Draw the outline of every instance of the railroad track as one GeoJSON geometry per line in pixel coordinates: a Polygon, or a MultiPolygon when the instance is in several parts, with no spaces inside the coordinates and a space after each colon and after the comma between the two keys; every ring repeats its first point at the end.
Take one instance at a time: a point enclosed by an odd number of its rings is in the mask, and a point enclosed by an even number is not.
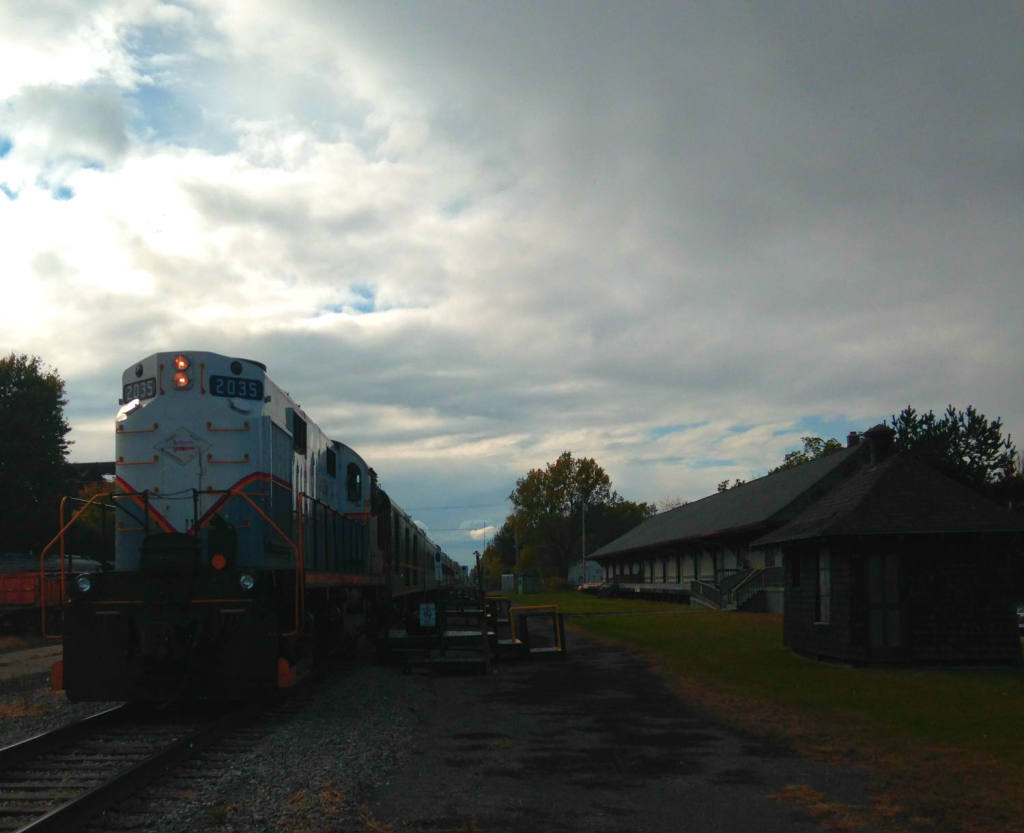
{"type": "Polygon", "coordinates": [[[190,757],[251,717],[252,709],[146,709],[121,705],[0,750],[0,830],[39,833],[77,829],[86,820],[127,797],[170,766],[190,757]]]}

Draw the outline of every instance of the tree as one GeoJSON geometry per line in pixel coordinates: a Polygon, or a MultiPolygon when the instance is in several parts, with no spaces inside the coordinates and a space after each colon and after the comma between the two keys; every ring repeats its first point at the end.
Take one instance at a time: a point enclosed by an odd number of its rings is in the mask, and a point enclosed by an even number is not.
{"type": "Polygon", "coordinates": [[[67,483],[67,465],[65,460],[69,445],[66,436],[71,429],[62,412],[66,404],[64,383],[55,370],[43,366],[39,358],[13,354],[0,360],[0,551],[38,550],[48,542],[57,531],[58,504],[67,483]]]}
{"type": "Polygon", "coordinates": [[[502,573],[510,573],[515,571],[518,565],[519,551],[515,526],[514,518],[510,515],[488,544],[482,555],[482,561],[484,563],[487,580],[496,585],[502,573]]]}
{"type": "Polygon", "coordinates": [[[73,513],[83,510],[77,521],[67,532],[66,539],[68,550],[76,554],[90,557],[99,560],[109,560],[114,549],[115,523],[113,502],[100,496],[109,494],[114,491],[113,484],[104,482],[87,483],[80,487],[76,496],[69,501],[64,520],[69,521],[73,513]]]}
{"type": "Polygon", "coordinates": [[[612,489],[609,475],[591,458],[575,458],[568,450],[544,469],[534,469],[516,482],[516,489],[508,496],[515,508],[507,523],[515,530],[521,550],[546,573],[565,577],[570,565],[580,559],[585,536],[586,551],[590,552],[618,536],[653,513],[646,503],[636,504],[625,500],[612,489]]]}
{"type": "Polygon", "coordinates": [[[803,445],[803,450],[790,452],[785,455],[782,464],[768,472],[770,474],[794,468],[800,465],[843,450],[844,446],[839,440],[832,438],[827,440],[814,436],[805,436],[801,438],[803,445]]]}
{"type": "Polygon", "coordinates": [[[896,449],[917,455],[955,479],[981,490],[989,490],[994,484],[1014,477],[1018,452],[1010,436],[1003,437],[1001,419],[990,421],[969,404],[964,412],[949,405],[942,416],[938,417],[931,411],[922,415],[909,405],[898,415],[891,418],[896,449]]]}

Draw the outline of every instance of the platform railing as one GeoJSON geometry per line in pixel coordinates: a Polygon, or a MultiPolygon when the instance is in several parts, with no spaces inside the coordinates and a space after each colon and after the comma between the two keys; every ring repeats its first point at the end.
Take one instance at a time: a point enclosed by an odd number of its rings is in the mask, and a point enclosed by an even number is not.
{"type": "Polygon", "coordinates": [[[712,583],[701,580],[690,580],[691,596],[697,598],[713,605],[719,608],[723,607],[722,594],[720,588],[712,583]]]}
{"type": "Polygon", "coordinates": [[[731,597],[731,602],[736,608],[740,608],[758,593],[769,588],[781,586],[784,574],[781,566],[758,568],[749,580],[734,588],[731,597]]]}

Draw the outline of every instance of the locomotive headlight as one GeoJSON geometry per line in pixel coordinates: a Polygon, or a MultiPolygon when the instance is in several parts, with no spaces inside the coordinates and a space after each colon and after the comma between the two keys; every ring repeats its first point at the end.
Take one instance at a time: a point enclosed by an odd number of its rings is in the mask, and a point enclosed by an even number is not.
{"type": "Polygon", "coordinates": [[[178,354],[171,362],[174,373],[172,378],[174,388],[180,390],[184,390],[190,387],[192,382],[191,376],[188,372],[191,366],[191,362],[189,358],[183,354],[178,354]]]}
{"type": "Polygon", "coordinates": [[[126,421],[129,415],[139,408],[141,407],[141,399],[135,398],[124,404],[119,410],[116,417],[116,422],[120,423],[126,421]]]}
{"type": "Polygon", "coordinates": [[[239,582],[240,586],[243,591],[248,591],[252,590],[255,584],[255,578],[252,574],[244,573],[239,576],[239,582]]]}
{"type": "Polygon", "coordinates": [[[91,577],[86,574],[76,576],[75,583],[79,591],[83,593],[88,593],[92,587],[91,577]]]}

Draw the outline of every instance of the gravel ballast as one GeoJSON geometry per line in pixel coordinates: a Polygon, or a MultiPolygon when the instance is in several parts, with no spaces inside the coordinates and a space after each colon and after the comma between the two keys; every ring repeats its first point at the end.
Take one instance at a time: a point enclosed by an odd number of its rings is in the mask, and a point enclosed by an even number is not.
{"type": "MultiPolygon", "coordinates": [[[[95,821],[87,833],[121,830],[286,833],[472,831],[523,833],[543,830],[597,833],[757,830],[781,833],[819,833],[827,828],[784,800],[790,794],[819,796],[847,812],[863,816],[865,772],[805,760],[776,743],[767,743],[720,726],[684,703],[638,658],[570,632],[568,657],[498,665],[492,674],[463,676],[404,674],[400,668],[362,663],[344,669],[287,699],[254,728],[234,733],[167,774],[128,804],[95,821]]],[[[41,688],[3,695],[0,701],[49,711],[2,721],[7,741],[64,721],[84,710],[41,688]]]]}
{"type": "MultiPolygon", "coordinates": [[[[131,816],[137,813],[148,831],[295,831],[299,833],[373,827],[360,796],[387,783],[389,772],[408,755],[422,709],[422,685],[394,667],[366,663],[338,670],[270,710],[263,725],[241,730],[225,744],[217,744],[147,788],[137,800],[95,823],[94,829],[131,828],[131,816]]],[[[116,705],[112,703],[69,703],[63,693],[50,691],[48,675],[33,670],[21,676],[11,675],[0,689],[0,748],[116,705]]]]}

